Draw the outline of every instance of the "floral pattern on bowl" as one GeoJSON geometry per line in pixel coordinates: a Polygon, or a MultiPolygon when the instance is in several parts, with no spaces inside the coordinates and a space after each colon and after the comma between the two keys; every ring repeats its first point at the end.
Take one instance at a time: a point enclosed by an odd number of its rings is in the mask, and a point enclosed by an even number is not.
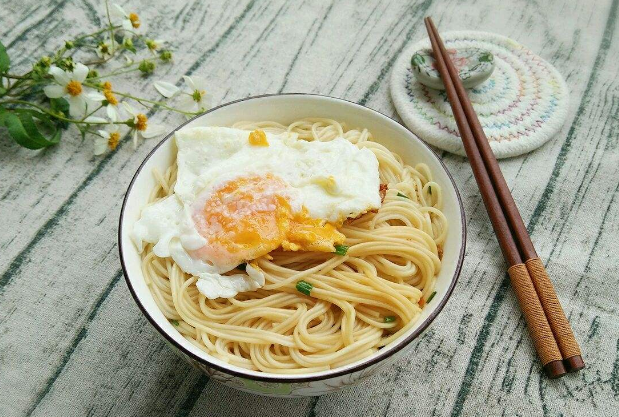
{"type": "MultiPolygon", "coordinates": [[[[491,52],[476,48],[464,48],[459,50],[449,49],[447,51],[458,72],[463,84],[465,88],[472,88],[478,86],[490,77],[495,67],[494,58],[491,52]]],[[[422,84],[430,88],[444,90],[444,86],[440,76],[432,50],[428,49],[423,49],[414,53],[411,59],[412,68],[417,80],[422,84]]]]}

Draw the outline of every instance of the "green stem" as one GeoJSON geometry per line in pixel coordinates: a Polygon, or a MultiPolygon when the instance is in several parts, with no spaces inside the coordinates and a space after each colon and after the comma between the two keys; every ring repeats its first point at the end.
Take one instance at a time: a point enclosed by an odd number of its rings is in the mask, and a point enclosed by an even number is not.
{"type": "Polygon", "coordinates": [[[18,104],[27,105],[35,108],[55,118],[69,123],[91,125],[106,125],[110,124],[121,125],[119,124],[127,125],[127,122],[90,122],[86,122],[82,120],[69,119],[52,112],[45,108],[30,102],[22,100],[6,100],[0,101],[0,105],[3,104],[18,104]]]}
{"type": "Polygon", "coordinates": [[[128,94],[117,92],[112,93],[128,98],[132,99],[140,103],[144,102],[170,110],[179,113],[187,115],[194,115],[197,113],[183,111],[179,109],[174,108],[163,103],[163,102],[151,100],[146,99],[133,96],[128,94]]]}
{"type": "Polygon", "coordinates": [[[9,74],[7,73],[2,75],[4,77],[14,79],[24,79],[29,78],[24,75],[20,76],[21,75],[9,74]]]}
{"type": "MultiPolygon", "coordinates": [[[[138,68],[134,68],[123,70],[119,70],[126,67],[122,67],[118,70],[117,70],[110,72],[110,73],[95,77],[90,78],[90,80],[105,78],[132,72],[137,71],[138,71],[138,68]]],[[[136,65],[134,64],[129,64],[132,65],[136,65]]]]}
{"type": "MultiPolygon", "coordinates": [[[[151,104],[179,113],[187,115],[194,115],[197,113],[183,111],[169,106],[162,102],[141,98],[128,94],[116,91],[112,91],[112,93],[126,98],[132,99],[143,105],[143,102],[151,104]]],[[[84,85],[94,88],[101,91],[102,89],[101,87],[93,84],[88,83],[84,83],[84,85]]]]}
{"type": "Polygon", "coordinates": [[[82,121],[89,117],[99,110],[104,106],[102,105],[100,105],[100,106],[88,114],[84,116],[84,119],[83,117],[82,121]]]}
{"type": "Polygon", "coordinates": [[[112,55],[114,55],[115,51],[115,45],[114,32],[113,25],[111,21],[109,10],[109,3],[107,0],[105,1],[106,11],[106,16],[108,21],[110,34],[111,46],[112,55]]]}
{"type": "MultiPolygon", "coordinates": [[[[79,41],[87,38],[96,36],[100,34],[109,30],[111,29],[108,27],[107,27],[105,28],[89,34],[83,35],[74,39],[74,42],[79,42],[79,41]]],[[[111,26],[115,29],[120,28],[120,26],[111,26]]]]}

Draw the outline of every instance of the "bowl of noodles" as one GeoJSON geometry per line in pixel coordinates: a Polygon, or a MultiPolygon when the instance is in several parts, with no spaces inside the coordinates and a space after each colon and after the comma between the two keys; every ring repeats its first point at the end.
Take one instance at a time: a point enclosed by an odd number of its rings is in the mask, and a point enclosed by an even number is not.
{"type": "Polygon", "coordinates": [[[282,94],[251,97],[219,106],[184,123],[162,140],[144,160],[130,183],[122,207],[119,225],[119,248],[122,267],[130,292],[145,316],[177,353],[215,380],[239,389],[264,395],[295,397],[321,395],[358,382],[404,355],[445,306],[456,284],[465,252],[466,231],[463,208],[455,183],[444,164],[427,145],[393,119],[363,106],[337,98],[308,94],[282,94]]]}

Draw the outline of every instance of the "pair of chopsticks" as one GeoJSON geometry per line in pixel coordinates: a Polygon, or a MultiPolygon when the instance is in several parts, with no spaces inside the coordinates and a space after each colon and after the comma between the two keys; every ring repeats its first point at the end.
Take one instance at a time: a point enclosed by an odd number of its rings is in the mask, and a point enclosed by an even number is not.
{"type": "Polygon", "coordinates": [[[475,112],[460,79],[456,69],[431,18],[427,17],[425,23],[431,42],[438,69],[444,84],[462,141],[487,211],[505,259],[509,265],[508,273],[537,352],[546,373],[551,378],[557,378],[565,375],[567,371],[577,371],[585,367],[579,347],[542,262],[538,256],[522,219],[475,112]]]}

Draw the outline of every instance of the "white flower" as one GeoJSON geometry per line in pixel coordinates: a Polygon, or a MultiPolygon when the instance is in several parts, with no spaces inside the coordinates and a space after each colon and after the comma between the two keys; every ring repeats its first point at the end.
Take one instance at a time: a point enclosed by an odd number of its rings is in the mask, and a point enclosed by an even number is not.
{"type": "Polygon", "coordinates": [[[180,89],[173,84],[168,82],[162,81],[155,81],[154,84],[155,89],[162,95],[167,98],[170,98],[176,95],[180,90],[180,89]]]}
{"type": "Polygon", "coordinates": [[[137,111],[127,103],[123,102],[125,108],[133,117],[133,141],[134,149],[137,148],[138,139],[140,138],[146,139],[161,135],[166,131],[165,127],[155,124],[149,122],[147,116],[137,111]]]}
{"type": "Polygon", "coordinates": [[[99,43],[96,49],[96,53],[98,57],[104,59],[108,59],[111,55],[111,50],[109,41],[105,40],[99,43]]]}
{"type": "Polygon", "coordinates": [[[153,55],[156,55],[158,49],[159,50],[163,46],[164,42],[163,40],[158,39],[152,40],[154,39],[147,39],[146,38],[145,43],[148,48],[153,55]]]}
{"type": "Polygon", "coordinates": [[[105,153],[108,148],[114,150],[118,145],[120,138],[121,134],[119,128],[115,126],[111,130],[107,131],[103,130],[97,130],[100,136],[96,136],[94,142],[94,155],[100,155],[105,153]]]}
{"type": "Polygon", "coordinates": [[[113,4],[111,10],[112,16],[117,17],[121,19],[121,25],[124,30],[124,37],[130,39],[133,37],[135,30],[139,28],[141,24],[139,17],[136,13],[127,13],[121,6],[117,4],[113,4]]]}
{"type": "Polygon", "coordinates": [[[207,92],[205,88],[206,86],[206,80],[200,77],[195,77],[183,76],[186,83],[190,87],[190,92],[183,92],[178,102],[178,106],[181,110],[194,113],[206,111],[211,105],[211,96],[207,92]]]}
{"type": "Polygon", "coordinates": [[[100,101],[102,98],[101,94],[95,92],[85,93],[83,83],[87,76],[89,71],[87,67],[81,63],[77,63],[73,71],[65,71],[55,66],[50,66],[49,73],[54,77],[55,83],[44,88],[45,94],[51,98],[58,98],[62,97],[66,98],[69,103],[69,112],[72,117],[77,118],[83,117],[87,112],[89,106],[92,106],[92,101],[100,101]]]}

